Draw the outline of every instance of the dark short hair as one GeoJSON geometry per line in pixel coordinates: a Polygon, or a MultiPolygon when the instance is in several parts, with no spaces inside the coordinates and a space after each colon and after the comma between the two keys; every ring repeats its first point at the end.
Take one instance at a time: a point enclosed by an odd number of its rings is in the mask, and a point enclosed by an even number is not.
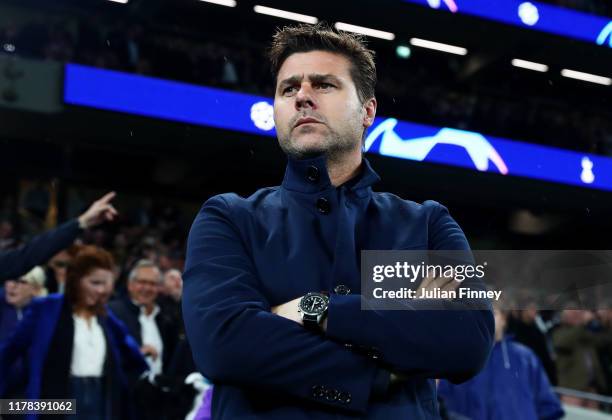
{"type": "Polygon", "coordinates": [[[320,50],[339,54],[347,58],[351,64],[350,74],[356,87],[359,98],[362,103],[375,96],[375,88],[377,80],[376,68],[374,59],[375,53],[366,47],[364,38],[360,35],[344,32],[338,32],[323,22],[315,25],[304,24],[292,26],[288,26],[278,30],[274,35],[268,54],[274,79],[276,79],[281,66],[288,57],[293,54],[320,50]]]}
{"type": "MultiPolygon", "coordinates": [[[[112,255],[107,251],[99,247],[91,245],[71,246],[71,250],[75,255],[68,265],[66,275],[65,296],[72,306],[76,305],[79,301],[81,297],[82,291],[81,285],[82,279],[97,269],[114,270],[114,261],[112,255]]],[[[102,307],[97,309],[103,310],[102,307]]]]}

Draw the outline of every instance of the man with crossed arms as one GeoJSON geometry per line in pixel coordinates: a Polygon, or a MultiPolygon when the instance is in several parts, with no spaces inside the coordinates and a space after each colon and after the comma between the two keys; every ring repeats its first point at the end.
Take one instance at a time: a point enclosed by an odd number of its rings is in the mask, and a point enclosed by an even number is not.
{"type": "Polygon", "coordinates": [[[373,125],[377,104],[374,94],[376,71],[372,52],[354,35],[336,32],[322,25],[287,27],[276,33],[269,53],[276,80],[274,115],[279,144],[289,159],[282,186],[261,189],[245,199],[235,194],[223,194],[208,199],[195,219],[189,235],[184,280],[183,311],[187,333],[199,371],[214,382],[212,419],[337,419],[341,418],[398,419],[439,418],[434,378],[446,378],[459,383],[475,375],[485,363],[493,343],[494,325],[491,310],[468,310],[462,302],[449,302],[456,310],[442,311],[411,310],[399,311],[361,310],[359,258],[361,249],[470,250],[464,234],[443,205],[433,201],[418,204],[387,193],[374,193],[371,187],[379,178],[363,155],[362,146],[367,128],[373,125]]]}

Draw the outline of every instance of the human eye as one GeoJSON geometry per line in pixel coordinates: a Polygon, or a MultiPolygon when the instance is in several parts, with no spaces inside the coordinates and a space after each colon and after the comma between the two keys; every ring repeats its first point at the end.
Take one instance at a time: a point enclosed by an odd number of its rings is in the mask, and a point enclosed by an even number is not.
{"type": "Polygon", "coordinates": [[[317,88],[324,90],[329,90],[335,87],[336,86],[331,83],[327,82],[321,82],[317,84],[317,88]]]}
{"type": "Polygon", "coordinates": [[[282,94],[285,95],[289,95],[294,94],[297,88],[294,86],[290,86],[292,85],[288,86],[287,86],[282,89],[282,94]]]}

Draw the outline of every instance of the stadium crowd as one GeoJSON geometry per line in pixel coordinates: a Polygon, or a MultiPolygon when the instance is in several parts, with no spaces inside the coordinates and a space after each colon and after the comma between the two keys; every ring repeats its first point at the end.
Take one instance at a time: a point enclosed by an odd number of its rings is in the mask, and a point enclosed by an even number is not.
{"type": "MultiPolygon", "coordinates": [[[[196,371],[184,333],[180,307],[184,243],[187,227],[177,209],[151,202],[133,211],[124,208],[119,215],[111,203],[115,194],[109,194],[73,219],[37,236],[36,229],[43,229],[49,210],[44,213],[40,191],[34,187],[19,202],[3,200],[0,221],[0,273],[4,284],[0,295],[0,397],[57,397],[72,395],[90,402],[90,411],[82,411],[87,418],[101,418],[120,409],[126,419],[131,415],[146,419],[177,419],[197,415],[205,419],[210,408],[212,385],[196,371]],[[104,362],[104,354],[111,351],[120,370],[104,362]],[[78,357],[87,351],[87,363],[78,357]],[[85,390],[79,394],[69,393],[75,389],[85,390]],[[117,396],[108,390],[122,390],[117,396]],[[88,385],[82,381],[98,378],[88,385]],[[95,409],[106,404],[106,411],[95,409]]],[[[565,310],[560,312],[539,311],[534,307],[528,310],[504,312],[500,335],[489,364],[482,373],[466,384],[457,386],[442,381],[439,389],[448,413],[470,414],[487,400],[516,389],[517,399],[502,411],[531,410],[557,419],[563,412],[552,389],[552,385],[597,394],[612,395],[612,311],[565,310]],[[483,386],[492,393],[473,392],[483,386]],[[505,378],[491,382],[486,377],[505,378]]],[[[565,395],[560,398],[563,403],[604,410],[611,408],[588,399],[565,395]]]]}

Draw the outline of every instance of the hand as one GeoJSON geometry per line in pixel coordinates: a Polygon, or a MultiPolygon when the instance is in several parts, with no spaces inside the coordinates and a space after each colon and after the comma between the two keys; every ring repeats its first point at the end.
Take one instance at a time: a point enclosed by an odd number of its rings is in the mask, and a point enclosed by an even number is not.
{"type": "Polygon", "coordinates": [[[98,225],[105,221],[112,221],[118,214],[117,210],[109,202],[116,196],[116,192],[109,192],[101,198],[93,203],[78,219],[80,228],[87,229],[98,225]]]}
{"type": "Polygon", "coordinates": [[[145,356],[151,356],[152,360],[155,361],[158,357],[158,352],[156,348],[150,345],[146,344],[140,348],[141,353],[145,356]]]}
{"type": "Polygon", "coordinates": [[[275,306],[271,308],[271,312],[275,314],[296,322],[301,325],[303,324],[301,317],[298,311],[299,303],[302,297],[297,298],[283,304],[275,306]]]}
{"type": "Polygon", "coordinates": [[[451,291],[456,289],[461,283],[461,282],[455,280],[453,276],[446,276],[436,277],[432,276],[428,276],[423,279],[417,290],[417,296],[422,296],[422,290],[431,291],[438,289],[442,291],[451,291]]]}

